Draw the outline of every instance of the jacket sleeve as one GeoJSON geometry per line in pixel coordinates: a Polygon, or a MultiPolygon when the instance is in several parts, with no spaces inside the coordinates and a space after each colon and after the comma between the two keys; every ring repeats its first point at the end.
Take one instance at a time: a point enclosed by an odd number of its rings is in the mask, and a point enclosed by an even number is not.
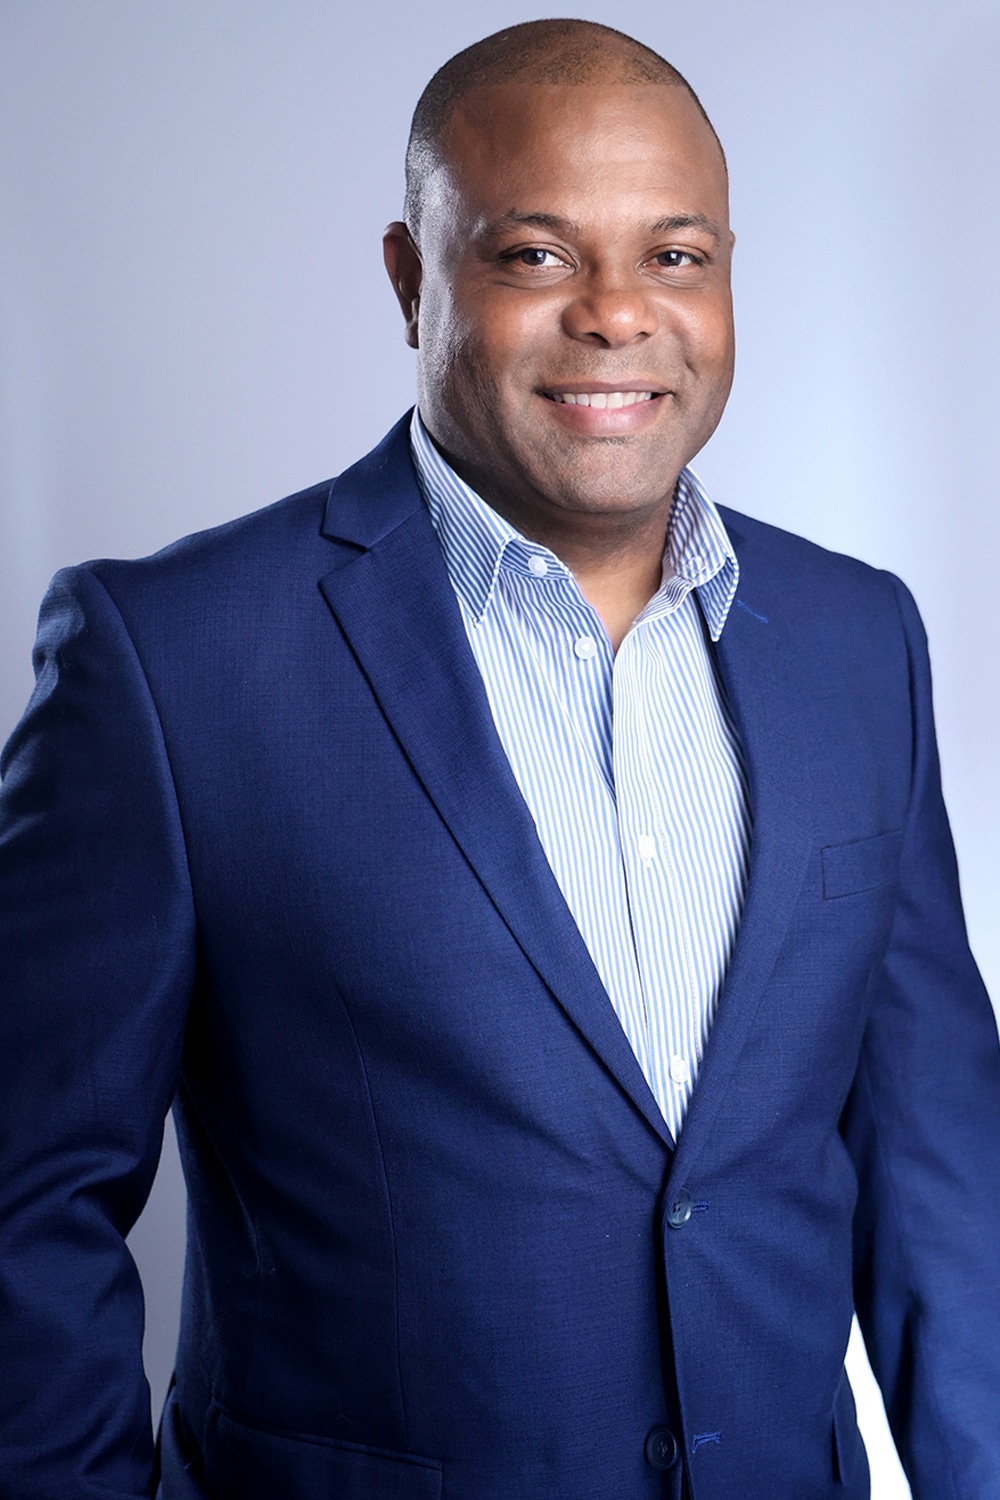
{"type": "Polygon", "coordinates": [[[42,607],[35,658],[37,689],[3,756],[0,796],[0,1259],[0,1493],[8,1500],[128,1500],[151,1492],[153,1453],[148,1392],[142,1366],[143,1303],[139,1278],[124,1241],[146,1199],[158,1161],[164,1118],[173,1096],[194,966],[194,921],[182,832],[163,738],[146,680],[119,613],[93,570],[81,568],[57,576],[42,607]]]}
{"type": "Polygon", "coordinates": [[[942,797],[932,718],[929,665],[923,631],[910,595],[896,584],[909,649],[915,734],[911,801],[903,848],[898,905],[888,953],[875,980],[860,1065],[844,1119],[844,1133],[859,1174],[859,1198],[855,1224],[857,1312],[915,1500],[997,1500],[1000,1495],[1000,1054],[994,1015],[966,941],[955,860],[942,797]]]}

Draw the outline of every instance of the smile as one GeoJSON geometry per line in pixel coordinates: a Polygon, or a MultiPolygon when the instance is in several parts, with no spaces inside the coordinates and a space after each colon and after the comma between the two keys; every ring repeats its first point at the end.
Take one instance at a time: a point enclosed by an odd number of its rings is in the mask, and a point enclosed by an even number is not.
{"type": "Polygon", "coordinates": [[[559,403],[605,409],[615,409],[630,406],[639,402],[652,400],[657,393],[650,390],[627,390],[623,391],[559,392],[548,393],[550,399],[559,403]]]}

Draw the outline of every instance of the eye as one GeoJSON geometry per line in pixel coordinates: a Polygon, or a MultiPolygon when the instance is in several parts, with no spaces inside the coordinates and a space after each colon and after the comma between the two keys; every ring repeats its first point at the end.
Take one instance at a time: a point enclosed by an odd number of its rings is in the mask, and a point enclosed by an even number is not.
{"type": "Polygon", "coordinates": [[[519,264],[534,269],[549,269],[563,265],[564,261],[553,252],[543,247],[535,246],[521,248],[503,257],[510,263],[519,264]]]}
{"type": "Polygon", "coordinates": [[[705,263],[701,257],[691,252],[672,249],[658,253],[653,259],[655,264],[664,268],[672,270],[683,270],[692,267],[700,267],[705,263]]]}

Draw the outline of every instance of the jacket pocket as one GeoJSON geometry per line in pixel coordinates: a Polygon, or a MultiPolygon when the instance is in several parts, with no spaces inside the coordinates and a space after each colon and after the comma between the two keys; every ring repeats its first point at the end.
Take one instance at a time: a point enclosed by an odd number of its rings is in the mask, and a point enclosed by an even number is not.
{"type": "Polygon", "coordinates": [[[323,1500],[440,1500],[442,1485],[441,1463],[424,1457],[308,1435],[254,1427],[234,1418],[217,1403],[210,1411],[205,1444],[205,1480],[212,1500],[323,1500]]]}
{"type": "Polygon", "coordinates": [[[824,899],[833,899],[866,891],[890,882],[895,878],[901,852],[903,836],[902,831],[894,831],[842,844],[824,847],[821,851],[823,890],[824,899]]]}

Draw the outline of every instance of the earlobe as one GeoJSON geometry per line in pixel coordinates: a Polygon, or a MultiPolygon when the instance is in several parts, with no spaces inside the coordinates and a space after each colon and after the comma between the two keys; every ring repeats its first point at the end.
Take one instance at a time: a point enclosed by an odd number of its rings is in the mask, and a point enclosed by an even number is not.
{"type": "Polygon", "coordinates": [[[411,348],[415,349],[419,348],[419,311],[420,301],[419,296],[412,299],[411,306],[411,315],[407,320],[404,332],[404,336],[407,343],[411,348]]]}
{"type": "Polygon", "coordinates": [[[413,348],[418,348],[418,326],[422,267],[419,252],[407,226],[398,220],[386,227],[383,239],[384,262],[404,317],[406,342],[413,348]]]}

